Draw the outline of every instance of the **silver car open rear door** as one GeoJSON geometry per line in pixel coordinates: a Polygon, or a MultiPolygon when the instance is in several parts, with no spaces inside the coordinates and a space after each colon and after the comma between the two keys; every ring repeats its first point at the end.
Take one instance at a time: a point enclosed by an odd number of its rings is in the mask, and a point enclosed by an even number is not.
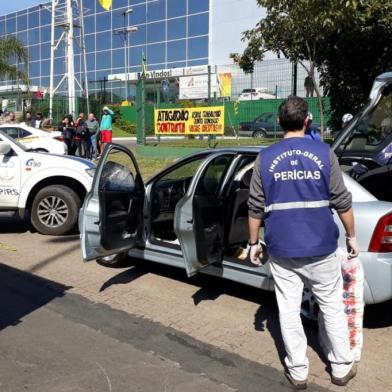
{"type": "Polygon", "coordinates": [[[91,190],[86,197],[80,213],[79,224],[81,238],[82,256],[85,261],[93,260],[99,258],[125,252],[134,246],[141,236],[143,218],[144,186],[136,160],[132,152],[122,146],[114,144],[108,144],[96,170],[91,190]]]}
{"type": "Polygon", "coordinates": [[[212,263],[222,261],[223,243],[224,201],[221,196],[220,192],[227,172],[236,154],[233,152],[222,152],[208,157],[199,168],[192,181],[186,195],[179,201],[176,207],[174,219],[174,229],[180,242],[188,277],[194,274],[204,267],[212,263]]]}

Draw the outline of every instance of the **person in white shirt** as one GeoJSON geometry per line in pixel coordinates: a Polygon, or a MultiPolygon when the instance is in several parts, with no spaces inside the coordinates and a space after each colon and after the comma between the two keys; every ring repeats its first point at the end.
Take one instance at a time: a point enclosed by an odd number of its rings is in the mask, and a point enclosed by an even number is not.
{"type": "Polygon", "coordinates": [[[9,102],[9,101],[6,97],[2,97],[2,113],[4,117],[6,115],[9,102]]]}

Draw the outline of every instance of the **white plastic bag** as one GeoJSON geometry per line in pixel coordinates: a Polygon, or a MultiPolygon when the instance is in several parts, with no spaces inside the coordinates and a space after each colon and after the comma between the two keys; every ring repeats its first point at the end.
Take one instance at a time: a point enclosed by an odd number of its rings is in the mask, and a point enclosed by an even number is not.
{"type": "MultiPolygon", "coordinates": [[[[355,258],[349,259],[347,251],[343,249],[339,248],[336,253],[341,265],[343,281],[343,287],[342,298],[344,306],[344,311],[347,317],[349,333],[350,346],[354,361],[359,362],[361,358],[361,352],[363,344],[363,325],[364,303],[364,274],[361,262],[359,258],[355,258]]],[[[327,356],[330,350],[330,344],[326,334],[324,322],[320,311],[318,319],[319,323],[319,336],[320,344],[327,356]]]]}
{"type": "Polygon", "coordinates": [[[350,259],[348,257],[347,252],[345,252],[340,256],[343,278],[343,300],[345,313],[347,317],[348,322],[351,350],[355,361],[359,362],[361,358],[361,352],[363,344],[363,326],[364,304],[364,274],[362,265],[359,257],[350,259]]]}

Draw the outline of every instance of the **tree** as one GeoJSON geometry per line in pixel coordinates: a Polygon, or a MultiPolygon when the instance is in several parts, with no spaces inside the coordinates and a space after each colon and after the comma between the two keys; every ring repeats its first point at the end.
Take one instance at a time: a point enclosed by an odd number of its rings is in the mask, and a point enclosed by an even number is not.
{"type": "Polygon", "coordinates": [[[236,61],[246,71],[247,62],[242,57],[246,56],[249,48],[254,55],[257,46],[262,54],[267,50],[274,52],[278,57],[282,55],[292,61],[300,64],[305,70],[313,82],[319,105],[321,121],[321,132],[323,137],[324,117],[323,105],[319,87],[315,77],[315,70],[318,63],[319,53],[323,48],[325,38],[350,23],[350,15],[356,7],[356,0],[336,0],[320,1],[298,0],[257,0],[258,4],[266,9],[266,17],[259,22],[256,27],[243,33],[243,39],[249,44],[242,55],[233,56],[235,60],[242,59],[242,62],[236,61]]]}
{"type": "Polygon", "coordinates": [[[29,82],[28,73],[26,72],[27,68],[28,60],[28,53],[22,42],[13,36],[7,36],[3,37],[0,37],[0,79],[17,80],[21,80],[28,85],[29,82]],[[22,64],[24,67],[24,69],[19,69],[18,65],[12,65],[12,63],[22,64]]]}
{"type": "Polygon", "coordinates": [[[319,61],[320,78],[325,92],[329,97],[331,106],[330,127],[340,130],[342,115],[348,112],[354,114],[367,102],[372,84],[376,76],[384,72],[392,69],[392,48],[389,44],[392,39],[392,3],[388,0],[371,0],[361,2],[351,16],[350,26],[343,27],[339,32],[335,32],[325,39],[325,43],[319,61]]]}
{"type": "MultiPolygon", "coordinates": [[[[256,27],[243,33],[243,39],[249,45],[241,56],[246,56],[247,50],[250,46],[254,57],[257,47],[261,54],[268,50],[301,64],[313,80],[319,100],[320,113],[323,113],[322,102],[314,76],[316,67],[320,72],[320,83],[329,97],[331,109],[330,124],[335,130],[340,128],[342,115],[347,112],[355,113],[367,100],[372,83],[377,75],[392,68],[392,48],[389,44],[392,38],[392,2],[388,0],[331,0],[319,1],[297,0],[256,0],[259,5],[266,8],[266,17],[259,22],[256,27]]],[[[236,62],[247,72],[247,61],[236,62]]],[[[238,60],[241,55],[233,58],[238,60]]]]}

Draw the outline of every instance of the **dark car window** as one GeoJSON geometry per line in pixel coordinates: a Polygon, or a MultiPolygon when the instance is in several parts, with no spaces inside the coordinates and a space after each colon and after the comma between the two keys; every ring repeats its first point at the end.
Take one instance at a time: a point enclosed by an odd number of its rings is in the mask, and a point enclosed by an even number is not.
{"type": "Polygon", "coordinates": [[[265,122],[269,123],[274,124],[276,117],[276,115],[272,113],[265,113],[258,117],[257,121],[261,122],[265,122]]]}
{"type": "Polygon", "coordinates": [[[135,189],[135,181],[136,169],[130,157],[124,151],[116,151],[111,152],[106,161],[99,182],[99,191],[108,191],[131,192],[135,189]]]}
{"type": "Polygon", "coordinates": [[[23,138],[28,137],[32,135],[31,132],[27,131],[23,129],[19,128],[19,138],[23,138]]]}
{"type": "Polygon", "coordinates": [[[1,128],[2,131],[10,137],[14,139],[17,139],[18,137],[18,128],[12,127],[8,127],[10,128],[1,128]]]}

